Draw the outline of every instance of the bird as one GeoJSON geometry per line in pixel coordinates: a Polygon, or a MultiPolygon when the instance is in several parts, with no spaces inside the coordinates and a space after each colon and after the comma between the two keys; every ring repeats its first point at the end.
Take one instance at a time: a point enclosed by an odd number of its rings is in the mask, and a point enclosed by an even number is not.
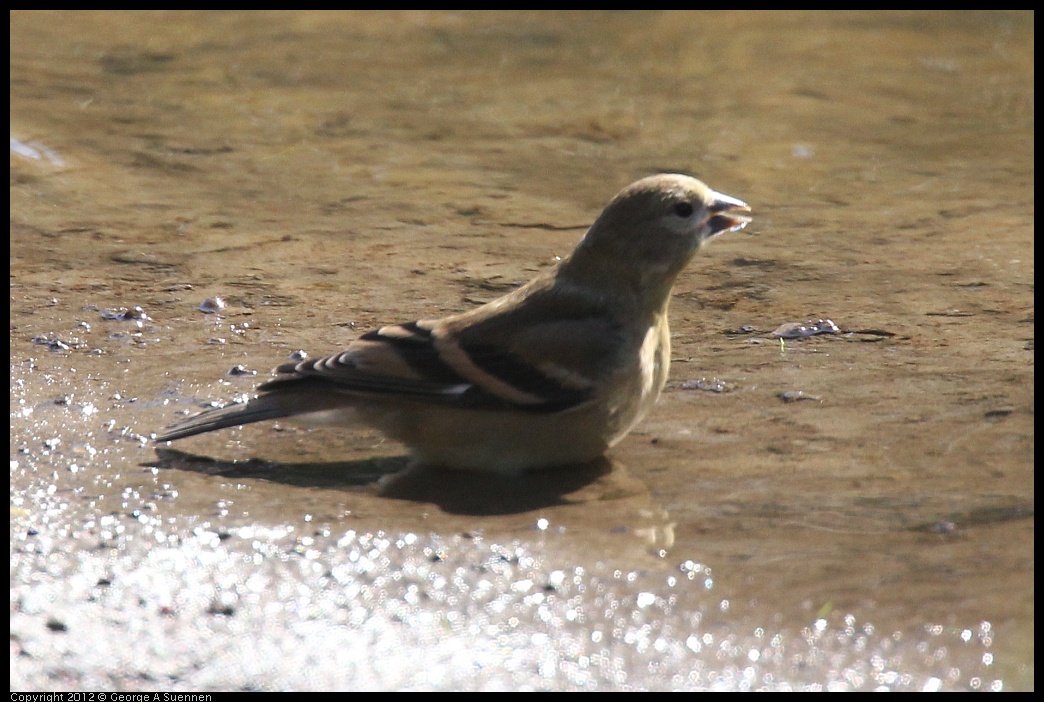
{"type": "Polygon", "coordinates": [[[510,475],[582,463],[602,457],[648,413],[666,384],[670,362],[669,302],[675,280],[704,242],[721,233],[743,229],[751,220],[747,203],[713,190],[695,178],[674,172],[646,176],[624,188],[609,202],[570,254],[529,282],[492,301],[462,313],[381,327],[350,342],[341,353],[279,365],[275,378],[257,387],[257,395],[247,402],[204,411],[153,437],[156,442],[173,441],[220,429],[280,418],[312,424],[369,425],[407,447],[415,465],[510,475]]]}

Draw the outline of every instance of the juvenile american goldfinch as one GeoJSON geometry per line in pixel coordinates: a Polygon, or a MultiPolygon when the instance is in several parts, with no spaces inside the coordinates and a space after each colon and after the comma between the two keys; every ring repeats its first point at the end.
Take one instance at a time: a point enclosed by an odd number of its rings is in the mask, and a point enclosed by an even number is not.
{"type": "Polygon", "coordinates": [[[338,355],[279,366],[277,378],[261,385],[256,399],[205,412],[176,425],[155,439],[164,442],[233,426],[285,417],[332,424],[365,423],[406,445],[420,463],[467,470],[506,473],[586,461],[597,457],[621,440],[655,403],[667,379],[670,353],[667,311],[673,282],[703,242],[719,233],[741,229],[749,222],[747,205],[688,176],[665,174],[643,178],[624,189],[610,202],[568,257],[524,286],[478,308],[457,315],[390,326],[362,335],[338,355]]]}

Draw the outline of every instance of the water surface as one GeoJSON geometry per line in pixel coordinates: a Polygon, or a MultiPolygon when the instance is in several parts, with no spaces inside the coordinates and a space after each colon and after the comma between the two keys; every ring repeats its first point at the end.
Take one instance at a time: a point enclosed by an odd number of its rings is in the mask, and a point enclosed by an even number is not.
{"type": "Polygon", "coordinates": [[[12,689],[432,688],[437,689],[1032,688],[1033,676],[1033,14],[1004,12],[674,13],[14,12],[11,34],[12,689]],[[687,172],[753,205],[754,224],[709,244],[679,280],[672,303],[673,379],[659,406],[602,466],[588,472],[504,482],[451,475],[394,482],[404,451],[372,432],[253,427],[202,437],[160,454],[146,438],[188,410],[248,392],[297,349],[329,354],[378,324],[451,314],[497,297],[567,253],[610,197],[633,179],[662,170],[687,172]],[[831,318],[843,333],[784,341],[769,335],[779,325],[831,318]],[[103,312],[138,306],[147,318],[112,319],[103,312]],[[213,296],[228,303],[218,315],[197,308],[213,296]],[[238,363],[258,375],[226,376],[238,363]]]}

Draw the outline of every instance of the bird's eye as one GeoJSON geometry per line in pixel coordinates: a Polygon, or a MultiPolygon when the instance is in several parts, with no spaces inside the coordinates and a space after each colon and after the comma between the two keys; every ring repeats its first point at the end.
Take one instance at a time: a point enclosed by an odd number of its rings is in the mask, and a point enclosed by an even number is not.
{"type": "Polygon", "coordinates": [[[680,217],[687,218],[693,215],[694,209],[691,203],[687,202],[679,202],[673,206],[674,213],[680,217]]]}

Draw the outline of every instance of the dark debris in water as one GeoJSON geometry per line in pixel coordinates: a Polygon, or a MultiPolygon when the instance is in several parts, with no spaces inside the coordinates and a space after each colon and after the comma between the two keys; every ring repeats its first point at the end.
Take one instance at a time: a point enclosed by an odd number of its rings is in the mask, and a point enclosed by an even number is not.
{"type": "Polygon", "coordinates": [[[58,633],[63,633],[68,631],[68,625],[64,622],[53,617],[52,617],[47,620],[46,625],[50,631],[58,633]]]}
{"type": "Polygon", "coordinates": [[[151,319],[139,305],[131,308],[120,308],[112,310],[102,310],[101,315],[103,319],[115,321],[129,321],[136,322],[147,321],[151,319]]]}
{"type": "Polygon", "coordinates": [[[822,398],[808,394],[803,391],[797,390],[799,391],[788,391],[780,393],[776,396],[785,402],[809,401],[822,402],[822,398]]]}
{"type": "Polygon", "coordinates": [[[729,392],[732,388],[724,381],[717,378],[700,378],[691,380],[683,381],[678,387],[683,390],[697,390],[709,392],[720,393],[729,392]]]}
{"type": "Polygon", "coordinates": [[[35,344],[45,346],[51,351],[67,351],[86,347],[86,344],[76,337],[72,337],[65,339],[57,337],[49,337],[46,335],[38,335],[31,340],[35,344]]]}

